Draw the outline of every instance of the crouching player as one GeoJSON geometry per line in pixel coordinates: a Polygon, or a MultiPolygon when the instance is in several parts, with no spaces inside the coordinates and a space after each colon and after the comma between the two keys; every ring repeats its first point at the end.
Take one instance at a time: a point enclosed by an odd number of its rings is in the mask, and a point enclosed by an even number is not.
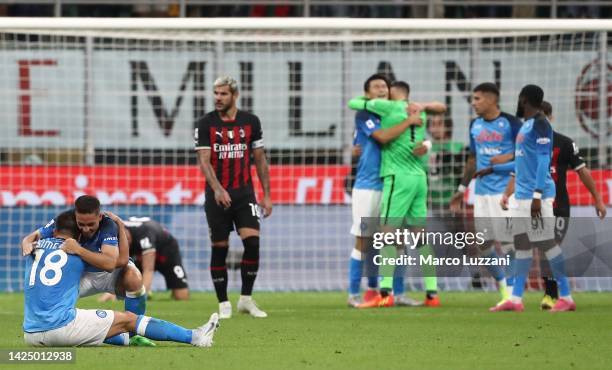
{"type": "Polygon", "coordinates": [[[218,326],[218,315],[214,312],[207,323],[196,329],[189,330],[169,322],[129,312],[120,312],[108,310],[85,310],[74,308],[79,295],[79,283],[86,266],[85,262],[78,256],[78,251],[83,248],[74,240],[79,234],[74,213],[68,210],[57,217],[52,237],[40,239],[32,255],[25,255],[24,318],[23,326],[25,343],[35,346],[93,346],[105,343],[117,344],[129,341],[128,333],[133,332],[153,340],[179,342],[201,347],[210,347],[213,342],[213,336],[218,326]]]}

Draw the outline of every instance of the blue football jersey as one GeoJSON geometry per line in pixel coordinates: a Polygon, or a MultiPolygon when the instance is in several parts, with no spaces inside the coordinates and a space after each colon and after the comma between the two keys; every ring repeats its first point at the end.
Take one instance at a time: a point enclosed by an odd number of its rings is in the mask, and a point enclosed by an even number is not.
{"type": "Polygon", "coordinates": [[[355,131],[353,145],[360,145],[362,150],[357,167],[357,170],[354,188],[358,189],[375,190],[382,191],[383,184],[380,176],[381,150],[379,145],[374,138],[371,137],[372,133],[381,128],[380,119],[377,115],[366,111],[358,111],[355,117],[355,131]]]}
{"type": "MultiPolygon", "coordinates": [[[[521,125],[520,120],[509,114],[502,112],[498,117],[490,121],[488,121],[481,117],[476,118],[471,122],[469,131],[470,139],[470,150],[475,155],[476,161],[476,168],[479,170],[491,167],[491,158],[501,154],[512,154],[515,150],[515,140],[521,125]]],[[[489,175],[476,179],[475,193],[479,195],[491,195],[503,193],[510,177],[510,171],[503,172],[495,172],[489,175]]]]}
{"type": "MultiPolygon", "coordinates": [[[[82,237],[78,240],[81,246],[93,252],[100,253],[102,245],[108,245],[118,247],[118,229],[116,224],[108,216],[104,215],[99,225],[98,231],[90,238],[86,240],[82,237]]],[[[38,230],[42,238],[40,239],[52,237],[55,226],[54,220],[52,220],[46,225],[38,230]]],[[[98,272],[102,270],[87,264],[86,271],[91,272],[98,272]]]]}
{"type": "Polygon", "coordinates": [[[51,330],[65,326],[75,318],[76,312],[75,307],[79,294],[79,281],[86,265],[79,256],[69,255],[60,249],[65,240],[54,238],[47,238],[39,241],[34,253],[25,257],[24,298],[25,298],[23,330],[30,333],[51,330]]]}
{"type": "Polygon", "coordinates": [[[555,187],[554,182],[550,173],[550,166],[553,144],[553,131],[549,122],[543,114],[539,113],[537,115],[524,122],[520,130],[516,140],[515,163],[515,195],[516,199],[533,199],[533,192],[537,190],[542,193],[542,198],[555,198],[555,187]]]}

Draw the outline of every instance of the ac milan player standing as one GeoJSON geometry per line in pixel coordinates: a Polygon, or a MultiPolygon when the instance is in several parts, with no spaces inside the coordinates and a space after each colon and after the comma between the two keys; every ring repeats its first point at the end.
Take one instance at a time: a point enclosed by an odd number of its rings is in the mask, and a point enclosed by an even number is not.
{"type": "Polygon", "coordinates": [[[225,76],[215,80],[214,86],[215,109],[197,121],[194,135],[197,154],[200,168],[206,179],[206,198],[204,206],[212,244],[210,271],[218,300],[220,318],[227,319],[232,316],[232,307],[227,296],[227,283],[228,277],[226,263],[229,245],[229,234],[235,227],[244,245],[244,251],[241,263],[241,272],[242,284],[241,295],[237,305],[237,310],[260,318],[267,317],[266,313],[258,308],[251,296],[259,265],[259,218],[261,209],[265,218],[272,213],[272,204],[270,196],[269,171],[264,149],[262,130],[260,120],[256,115],[237,109],[236,102],[239,95],[236,79],[225,76]],[[252,153],[258,175],[265,196],[259,206],[256,199],[251,177],[250,160],[252,153]]]}

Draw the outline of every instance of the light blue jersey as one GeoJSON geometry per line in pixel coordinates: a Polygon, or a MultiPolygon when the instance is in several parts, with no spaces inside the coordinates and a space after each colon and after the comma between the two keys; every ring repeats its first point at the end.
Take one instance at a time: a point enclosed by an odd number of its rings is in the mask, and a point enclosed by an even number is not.
{"type": "Polygon", "coordinates": [[[47,238],[39,241],[37,247],[32,255],[26,256],[25,266],[24,293],[25,298],[23,330],[30,333],[50,330],[62,327],[74,320],[76,313],[75,307],[79,294],[79,281],[86,265],[80,257],[67,254],[60,249],[65,240],[56,238],[47,238]]]}
{"type": "MultiPolygon", "coordinates": [[[[498,117],[490,121],[488,121],[481,117],[474,119],[470,125],[470,150],[476,156],[476,171],[491,167],[491,158],[501,154],[512,154],[515,150],[515,140],[521,126],[520,120],[509,114],[502,112],[498,117]]],[[[510,178],[510,171],[497,171],[489,175],[481,177],[476,179],[475,193],[478,195],[493,195],[503,193],[510,178]]]]}
{"type": "Polygon", "coordinates": [[[555,186],[550,171],[550,166],[553,144],[553,131],[549,122],[543,114],[539,113],[523,123],[516,140],[515,163],[515,195],[516,199],[532,199],[535,191],[541,192],[543,199],[555,197],[555,186]]]}
{"type": "MultiPolygon", "coordinates": [[[[106,245],[118,247],[118,229],[116,224],[107,216],[105,214],[100,222],[98,230],[91,238],[86,240],[82,236],[78,241],[81,246],[95,253],[100,253],[102,245],[106,245]]],[[[55,228],[55,223],[52,219],[48,224],[38,230],[41,236],[41,239],[51,237],[55,228]]],[[[91,272],[98,272],[102,270],[87,264],[86,271],[91,272]]]]}
{"type": "Polygon", "coordinates": [[[358,164],[354,188],[359,189],[374,190],[381,191],[383,186],[380,176],[381,150],[379,145],[374,138],[370,137],[373,133],[381,128],[380,117],[372,113],[365,111],[358,111],[355,117],[355,132],[353,144],[361,146],[361,153],[358,164]]]}

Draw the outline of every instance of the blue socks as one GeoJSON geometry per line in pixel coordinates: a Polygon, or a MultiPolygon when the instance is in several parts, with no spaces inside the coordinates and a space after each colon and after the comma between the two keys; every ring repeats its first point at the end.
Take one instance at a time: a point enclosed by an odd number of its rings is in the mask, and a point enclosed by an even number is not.
{"type": "Polygon", "coordinates": [[[124,309],[137,315],[143,315],[146,311],[146,291],[143,285],[140,291],[132,292],[126,292],[126,296],[124,302],[124,309]]]}
{"type": "Polygon", "coordinates": [[[363,257],[361,252],[355,249],[352,249],[349,267],[349,295],[355,295],[359,294],[363,268],[363,257]]]}
{"type": "Polygon", "coordinates": [[[406,265],[396,265],[395,268],[393,282],[393,293],[395,296],[399,296],[404,294],[405,292],[405,286],[404,279],[407,267],[406,265]]]}
{"type": "Polygon", "coordinates": [[[170,341],[191,344],[192,338],[192,331],[169,322],[162,320],[141,315],[139,315],[136,324],[136,332],[137,334],[153,340],[164,341],[170,341]]]}
{"type": "Polygon", "coordinates": [[[561,250],[559,246],[555,246],[546,252],[546,256],[549,261],[553,275],[558,284],[559,294],[560,297],[566,297],[570,295],[570,291],[569,282],[565,271],[564,260],[561,250]]]}
{"type": "MultiPolygon", "coordinates": [[[[487,266],[487,268],[496,281],[500,281],[504,279],[505,278],[505,274],[503,269],[498,265],[491,265],[487,266]]],[[[483,254],[483,257],[492,258],[499,258],[498,254],[493,250],[491,249],[488,254],[483,254]]]]}
{"type": "Polygon", "coordinates": [[[523,296],[526,280],[531,266],[532,258],[532,250],[524,251],[521,250],[516,252],[516,257],[515,261],[516,270],[515,279],[513,287],[513,291],[512,295],[519,298],[523,296]]]}
{"type": "Polygon", "coordinates": [[[122,333],[106,339],[105,338],[104,343],[107,344],[119,346],[128,346],[129,344],[129,337],[128,333],[122,333]]]}

